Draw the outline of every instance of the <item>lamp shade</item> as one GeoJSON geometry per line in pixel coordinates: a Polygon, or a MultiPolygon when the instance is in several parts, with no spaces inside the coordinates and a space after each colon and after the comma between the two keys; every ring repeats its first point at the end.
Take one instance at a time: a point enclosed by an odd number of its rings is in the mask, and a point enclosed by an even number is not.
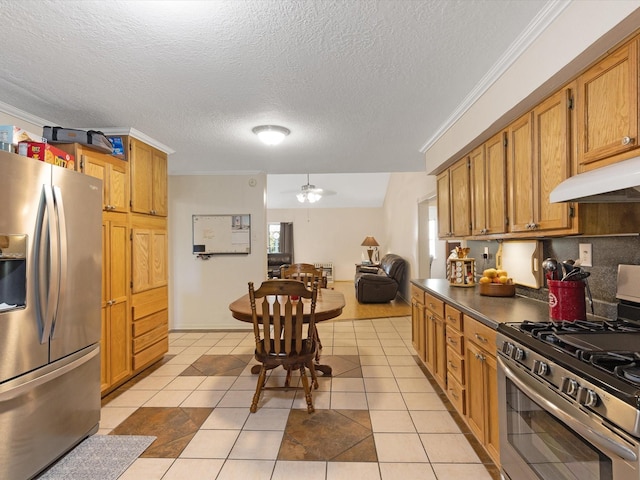
{"type": "Polygon", "coordinates": [[[371,247],[375,247],[380,245],[379,244],[375,239],[373,236],[367,236],[362,243],[361,246],[371,247]]]}

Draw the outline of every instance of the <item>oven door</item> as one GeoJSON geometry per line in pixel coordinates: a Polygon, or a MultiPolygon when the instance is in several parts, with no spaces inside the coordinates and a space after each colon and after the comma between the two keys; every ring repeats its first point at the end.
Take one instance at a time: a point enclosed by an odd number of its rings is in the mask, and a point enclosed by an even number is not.
{"type": "Polygon", "coordinates": [[[637,440],[621,431],[615,431],[603,424],[599,418],[576,406],[543,383],[517,364],[498,355],[498,387],[499,403],[500,455],[503,477],[512,480],[563,480],[567,479],[614,480],[640,479],[638,468],[639,447],[637,440]]]}

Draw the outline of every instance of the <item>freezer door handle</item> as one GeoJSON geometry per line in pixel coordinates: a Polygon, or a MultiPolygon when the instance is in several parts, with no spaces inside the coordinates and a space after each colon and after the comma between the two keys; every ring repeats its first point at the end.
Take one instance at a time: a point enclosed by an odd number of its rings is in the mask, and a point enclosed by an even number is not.
{"type": "Polygon", "coordinates": [[[39,216],[39,224],[37,228],[37,251],[38,257],[35,262],[37,282],[39,290],[39,306],[46,296],[46,304],[44,315],[40,315],[42,319],[42,326],[40,343],[45,344],[49,339],[58,301],[60,278],[59,240],[58,223],[56,219],[55,204],[53,193],[51,186],[44,184],[44,208],[39,216]],[[49,251],[45,253],[45,248],[48,243],[49,251]]]}
{"type": "Polygon", "coordinates": [[[100,348],[97,347],[61,367],[27,381],[17,386],[11,386],[11,381],[0,388],[0,403],[16,398],[32,390],[38,386],[48,382],[65,374],[77,368],[86,363],[96,356],[100,354],[100,348]]]}
{"type": "Polygon", "coordinates": [[[54,339],[56,330],[55,331],[56,324],[61,320],[57,318],[57,312],[62,311],[62,306],[64,301],[67,284],[67,234],[65,212],[61,189],[57,186],[53,186],[52,190],[54,198],[57,224],[57,233],[58,239],[57,246],[57,250],[52,250],[52,255],[56,256],[58,264],[58,285],[57,300],[52,322],[50,336],[54,339]]]}

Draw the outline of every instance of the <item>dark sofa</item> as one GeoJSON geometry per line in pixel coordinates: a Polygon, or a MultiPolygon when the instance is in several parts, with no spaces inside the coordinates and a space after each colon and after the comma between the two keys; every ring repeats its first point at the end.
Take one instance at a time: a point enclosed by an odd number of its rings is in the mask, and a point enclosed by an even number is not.
{"type": "Polygon", "coordinates": [[[288,253],[268,253],[268,278],[280,278],[280,270],[281,266],[286,265],[290,265],[292,262],[292,254],[288,253]]]}
{"type": "Polygon", "coordinates": [[[395,299],[404,279],[407,269],[407,264],[406,260],[399,256],[394,254],[387,254],[381,260],[379,266],[375,267],[360,266],[356,269],[355,282],[355,291],[357,300],[361,303],[385,303],[395,299]]]}

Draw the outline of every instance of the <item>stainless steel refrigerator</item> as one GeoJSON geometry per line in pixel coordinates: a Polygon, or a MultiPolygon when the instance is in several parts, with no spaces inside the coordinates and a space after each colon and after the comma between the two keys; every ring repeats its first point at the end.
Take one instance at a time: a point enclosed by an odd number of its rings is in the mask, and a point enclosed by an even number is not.
{"type": "Polygon", "coordinates": [[[101,230],[102,186],[100,180],[66,169],[7,152],[0,153],[0,478],[15,480],[32,478],[86,437],[97,431],[100,415],[100,356],[99,345],[101,330],[101,230]]]}

